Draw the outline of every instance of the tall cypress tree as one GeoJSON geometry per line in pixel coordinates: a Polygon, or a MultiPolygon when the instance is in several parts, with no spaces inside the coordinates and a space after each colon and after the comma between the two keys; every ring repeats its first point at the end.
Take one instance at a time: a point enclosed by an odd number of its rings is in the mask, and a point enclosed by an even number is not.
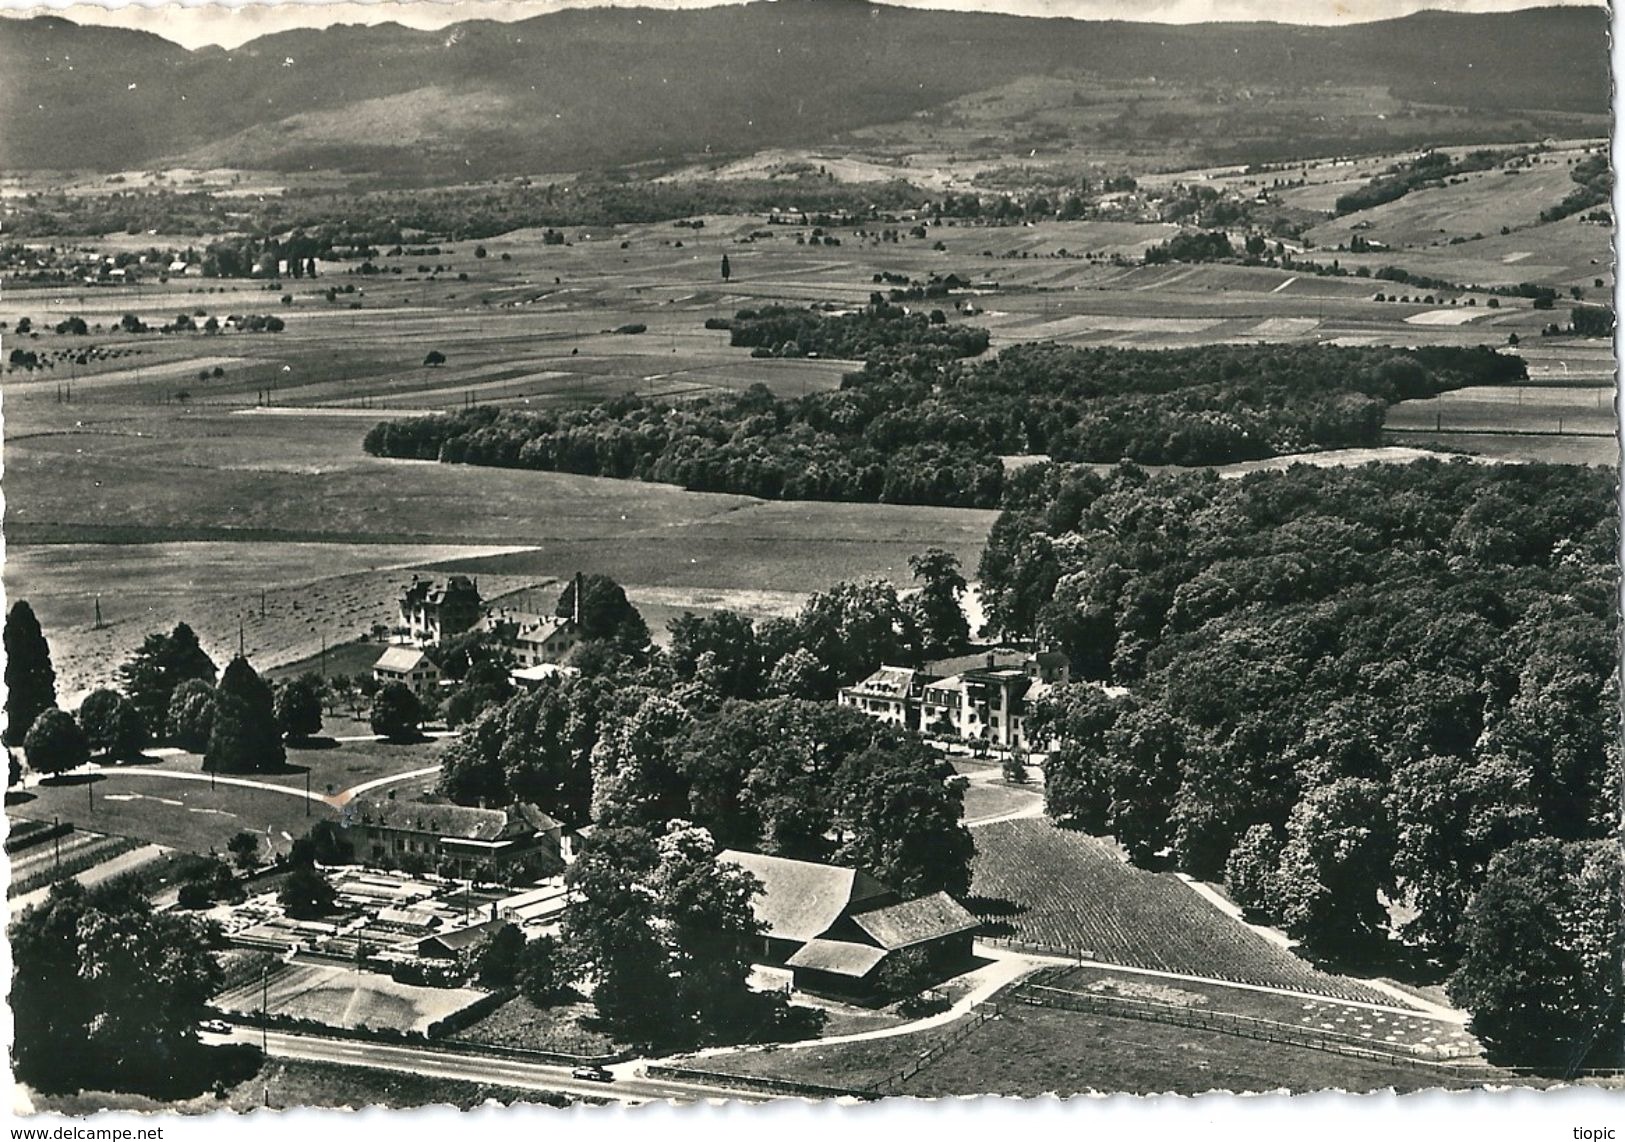
{"type": "Polygon", "coordinates": [[[203,769],[216,772],[259,772],[279,768],[285,763],[285,751],[275,714],[273,689],[258,676],[246,659],[239,654],[228,664],[215,693],[215,709],[209,743],[203,759],[203,769]]]}
{"type": "Polygon", "coordinates": [[[5,621],[3,639],[5,658],[4,678],[7,689],[5,704],[7,719],[4,735],[5,745],[19,745],[40,713],[56,705],[55,673],[51,662],[49,647],[34,612],[26,601],[20,600],[12,608],[5,621]]]}

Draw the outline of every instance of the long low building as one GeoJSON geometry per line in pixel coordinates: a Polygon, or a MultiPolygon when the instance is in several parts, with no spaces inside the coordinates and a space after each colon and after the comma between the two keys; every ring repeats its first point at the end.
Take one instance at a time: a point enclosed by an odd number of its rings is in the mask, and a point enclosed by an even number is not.
{"type": "Polygon", "coordinates": [[[413,800],[396,801],[387,797],[357,801],[350,809],[350,837],[357,859],[372,865],[429,871],[440,870],[457,877],[502,880],[517,874],[546,875],[563,869],[564,829],[558,821],[534,805],[520,804],[500,809],[486,809],[413,800]]]}
{"type": "Polygon", "coordinates": [[[719,853],[718,861],[738,865],[761,881],[764,889],[753,901],[754,914],[766,927],[754,961],[762,966],[790,970],[796,987],[810,992],[865,996],[879,991],[883,967],[894,955],[906,949],[920,949],[933,972],[946,978],[971,962],[973,935],[981,922],[943,891],[907,901],[863,870],[736,850],[719,853]]]}

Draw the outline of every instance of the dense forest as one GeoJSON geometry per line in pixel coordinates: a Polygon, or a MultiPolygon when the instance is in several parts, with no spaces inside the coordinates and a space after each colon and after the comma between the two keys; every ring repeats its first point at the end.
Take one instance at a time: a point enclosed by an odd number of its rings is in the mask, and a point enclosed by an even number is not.
{"type": "Polygon", "coordinates": [[[1585,467],[1425,462],[1344,470],[1301,467],[1225,481],[1211,473],[1152,476],[1128,464],[1109,474],[1053,465],[1013,475],[981,566],[984,602],[995,626],[1065,648],[1083,675],[1130,686],[1131,696],[1116,698],[1089,684],[1071,686],[1041,714],[1061,744],[1047,764],[1047,807],[1055,818],[1116,837],[1138,862],[1171,861],[1201,878],[1223,878],[1238,902],[1297,936],[1311,952],[1347,962],[1391,954],[1390,931],[1453,975],[1452,993],[1475,1013],[1474,1031],[1495,1051],[1571,1064],[1618,1013],[1617,857],[1606,842],[1619,827],[1618,533],[1614,473],[1585,467]],[[1511,915],[1501,903],[1544,884],[1511,915]]]}
{"type": "Polygon", "coordinates": [[[675,404],[627,395],[589,409],[535,412],[486,408],[377,424],[364,439],[369,454],[667,482],[693,489],[780,498],[987,507],[998,506],[1004,482],[1002,455],[1042,454],[1073,461],[1195,465],[1228,463],[1318,449],[1375,445],[1388,404],[1470,384],[1511,383],[1525,376],[1522,360],[1487,349],[1306,346],[1216,346],[1162,351],[1018,345],[983,363],[960,359],[986,342],[958,326],[935,325],[880,302],[857,314],[833,318],[777,310],[739,315],[731,331],[735,344],[822,346],[826,352],[865,350],[864,367],[844,379],[840,391],[784,400],[758,384],[747,391],[675,404]]]}

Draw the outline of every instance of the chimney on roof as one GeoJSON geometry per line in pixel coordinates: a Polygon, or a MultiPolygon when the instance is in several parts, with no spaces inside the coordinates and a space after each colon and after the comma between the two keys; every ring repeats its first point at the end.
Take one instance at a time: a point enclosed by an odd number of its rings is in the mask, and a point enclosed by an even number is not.
{"type": "Polygon", "coordinates": [[[987,668],[991,670],[995,668],[996,660],[996,651],[990,650],[987,654],[987,668]]]}

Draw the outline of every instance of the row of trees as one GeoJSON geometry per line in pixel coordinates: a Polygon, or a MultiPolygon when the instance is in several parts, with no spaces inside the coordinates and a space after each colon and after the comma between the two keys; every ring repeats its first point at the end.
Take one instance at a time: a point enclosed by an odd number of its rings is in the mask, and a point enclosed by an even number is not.
{"type": "MultiPolygon", "coordinates": [[[[971,364],[936,343],[914,342],[872,348],[861,372],[847,375],[840,391],[781,400],[764,388],[674,405],[627,395],[586,410],[527,412],[484,406],[450,415],[381,423],[366,434],[365,447],[373,455],[557,471],[673,483],[695,490],[731,492],[771,498],[865,501],[989,507],[998,504],[1005,480],[1001,455],[1042,453],[1073,461],[1193,465],[1230,463],[1316,449],[1376,445],[1388,404],[1466,385],[1516,382],[1526,376],[1522,359],[1485,348],[1431,347],[1413,350],[1322,345],[1216,346],[1163,351],[1024,345],[1007,348],[994,360],[971,364]]],[[[878,320],[871,315],[816,319],[820,337],[860,336],[878,320]]],[[[800,328],[793,317],[779,311],[759,325],[768,340],[800,328]]]]}
{"type": "Polygon", "coordinates": [[[1077,684],[1038,709],[1038,730],[1060,740],[1046,767],[1048,811],[1057,819],[1116,837],[1140,863],[1169,859],[1198,877],[1223,879],[1240,904],[1286,928],[1317,955],[1348,961],[1385,955],[1395,934],[1452,975],[1451,992],[1473,1012],[1475,1030],[1500,1057],[1571,1062],[1608,1018],[1617,1019],[1619,934],[1604,855],[1618,830],[1617,525],[1611,472],[1563,466],[1423,462],[1339,470],[1299,468],[1226,482],[1208,474],[1152,477],[1127,464],[1108,474],[1053,466],[1018,477],[981,565],[984,600],[996,626],[1065,647],[1083,676],[1132,686],[1124,697],[1077,684]],[[1540,893],[1513,907],[1517,892],[1536,885],[1540,893]],[[1411,918],[1396,924],[1392,904],[1403,904],[1411,918]]]}

